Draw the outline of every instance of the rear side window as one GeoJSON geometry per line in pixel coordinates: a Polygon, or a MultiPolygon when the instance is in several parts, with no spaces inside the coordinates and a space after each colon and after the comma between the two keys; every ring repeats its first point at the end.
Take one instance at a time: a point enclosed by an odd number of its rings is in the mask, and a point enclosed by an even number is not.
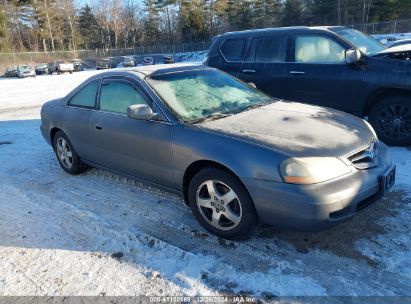
{"type": "Polygon", "coordinates": [[[227,61],[241,61],[245,49],[246,41],[245,39],[228,39],[224,41],[220,47],[220,49],[224,57],[227,61]]]}
{"type": "Polygon", "coordinates": [[[109,81],[102,84],[100,96],[100,110],[103,111],[115,113],[126,114],[127,112],[127,108],[132,105],[141,104],[147,105],[147,103],[143,92],[127,82],[123,81],[109,81]]]}
{"type": "Polygon", "coordinates": [[[287,36],[273,36],[271,37],[264,37],[256,38],[255,55],[255,61],[258,62],[270,63],[277,62],[285,62],[286,54],[287,36]]]}
{"type": "Polygon", "coordinates": [[[82,107],[87,108],[94,108],[95,106],[96,96],[100,80],[96,80],[88,84],[77,92],[70,100],[68,104],[72,106],[82,107]]]}

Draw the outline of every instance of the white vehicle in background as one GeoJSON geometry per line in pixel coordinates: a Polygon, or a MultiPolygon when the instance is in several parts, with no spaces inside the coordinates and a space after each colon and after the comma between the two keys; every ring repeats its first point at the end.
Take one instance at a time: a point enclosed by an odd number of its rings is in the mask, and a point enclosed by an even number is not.
{"type": "Polygon", "coordinates": [[[408,39],[403,39],[394,41],[386,45],[390,48],[393,47],[401,46],[402,45],[406,45],[410,44],[411,46],[411,38],[406,38],[408,39]]]}
{"type": "Polygon", "coordinates": [[[31,66],[25,64],[23,65],[19,65],[17,68],[17,77],[21,78],[32,77],[36,77],[36,75],[35,70],[31,68],[31,66]]]}
{"type": "Polygon", "coordinates": [[[74,70],[74,66],[73,63],[65,63],[65,62],[61,60],[50,62],[48,66],[49,74],[51,74],[55,73],[60,74],[68,72],[71,74],[74,70]]]}

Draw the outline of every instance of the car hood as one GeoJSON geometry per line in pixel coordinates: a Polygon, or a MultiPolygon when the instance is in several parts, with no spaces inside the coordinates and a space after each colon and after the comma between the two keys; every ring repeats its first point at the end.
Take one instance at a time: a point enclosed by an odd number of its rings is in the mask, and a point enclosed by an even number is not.
{"type": "Polygon", "coordinates": [[[216,120],[210,120],[202,122],[198,126],[205,129],[275,149],[296,157],[309,156],[331,156],[338,157],[350,154],[368,146],[374,138],[373,133],[362,119],[353,116],[336,110],[292,102],[279,101],[268,105],[216,120]]]}

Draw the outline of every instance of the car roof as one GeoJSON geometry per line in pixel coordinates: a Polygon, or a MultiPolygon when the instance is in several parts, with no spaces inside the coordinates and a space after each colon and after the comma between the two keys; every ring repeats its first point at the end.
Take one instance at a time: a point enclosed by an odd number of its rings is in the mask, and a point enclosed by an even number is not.
{"type": "Polygon", "coordinates": [[[283,33],[308,32],[317,30],[318,31],[332,31],[334,32],[339,30],[346,29],[346,27],[340,26],[311,26],[313,27],[305,26],[295,26],[291,27],[283,27],[271,28],[255,29],[240,31],[231,32],[227,32],[223,34],[215,37],[238,36],[254,34],[262,34],[283,33]]]}
{"type": "Polygon", "coordinates": [[[178,63],[176,64],[162,64],[154,65],[142,66],[127,68],[117,68],[117,69],[104,72],[97,74],[96,77],[119,76],[124,75],[128,73],[132,73],[142,79],[148,76],[153,76],[171,73],[173,73],[194,70],[206,70],[215,69],[210,67],[202,65],[201,63],[178,63]]]}

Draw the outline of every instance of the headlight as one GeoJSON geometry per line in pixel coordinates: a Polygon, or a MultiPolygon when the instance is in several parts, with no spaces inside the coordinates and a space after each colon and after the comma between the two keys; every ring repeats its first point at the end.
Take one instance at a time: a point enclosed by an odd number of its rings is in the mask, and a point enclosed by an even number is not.
{"type": "Polygon", "coordinates": [[[375,131],[368,121],[367,121],[363,119],[364,122],[368,127],[372,133],[376,140],[377,139],[378,139],[377,135],[375,131]]]}
{"type": "Polygon", "coordinates": [[[340,159],[331,157],[308,157],[304,158],[291,158],[286,160],[281,163],[280,168],[282,176],[285,182],[295,184],[311,184],[323,182],[346,174],[351,172],[350,168],[342,161],[340,159]]]}

